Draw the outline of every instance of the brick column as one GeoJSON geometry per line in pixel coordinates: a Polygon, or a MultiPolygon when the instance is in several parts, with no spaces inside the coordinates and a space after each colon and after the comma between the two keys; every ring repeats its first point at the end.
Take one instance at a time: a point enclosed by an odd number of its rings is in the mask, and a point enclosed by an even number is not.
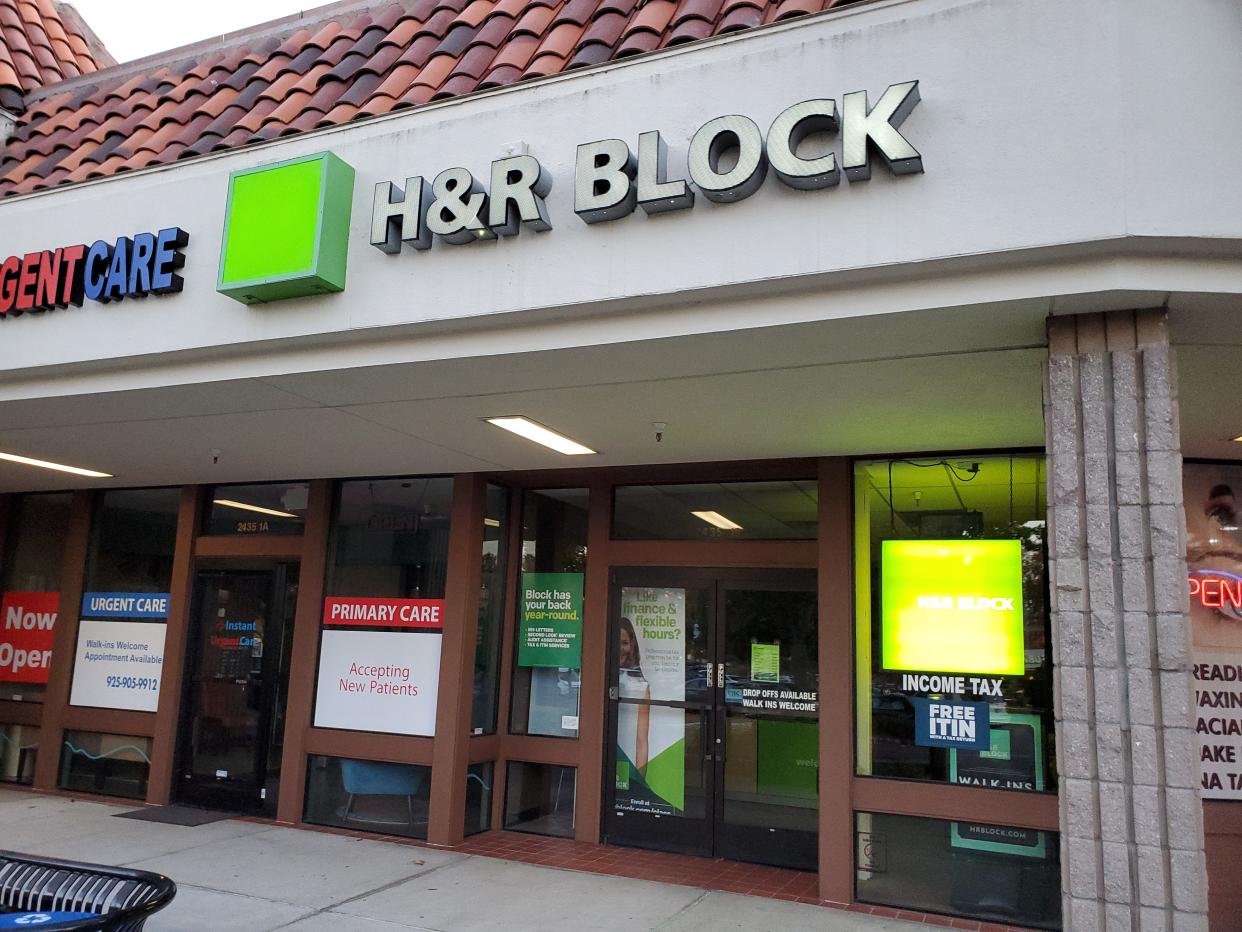
{"type": "Polygon", "coordinates": [[[1044,405],[1048,452],[1050,566],[1060,798],[1064,926],[1077,932],[1115,930],[1206,931],[1207,886],[1193,710],[1178,416],[1174,367],[1163,310],[1050,317],[1044,405]]]}

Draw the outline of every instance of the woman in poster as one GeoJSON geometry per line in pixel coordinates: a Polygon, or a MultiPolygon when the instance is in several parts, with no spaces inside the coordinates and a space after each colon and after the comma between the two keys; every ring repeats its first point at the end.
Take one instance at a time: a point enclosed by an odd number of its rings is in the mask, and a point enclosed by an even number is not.
{"type": "MultiPolygon", "coordinates": [[[[645,703],[651,699],[651,688],[641,668],[641,653],[637,635],[630,619],[622,616],[619,627],[619,698],[624,699],[635,699],[646,700],[642,703],[630,707],[635,710],[633,743],[634,751],[633,763],[641,774],[646,770],[649,757],[650,706],[645,703]]],[[[622,727],[628,731],[629,719],[628,715],[623,717],[622,727]]],[[[623,746],[631,746],[628,740],[629,736],[625,735],[622,739],[623,746]]]]}

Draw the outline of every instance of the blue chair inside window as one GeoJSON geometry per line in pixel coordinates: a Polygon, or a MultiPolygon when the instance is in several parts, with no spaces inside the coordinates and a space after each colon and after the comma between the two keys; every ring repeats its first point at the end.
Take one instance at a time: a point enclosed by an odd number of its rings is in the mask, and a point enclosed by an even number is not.
{"type": "Polygon", "coordinates": [[[348,798],[343,815],[346,820],[382,824],[400,824],[394,820],[357,816],[352,813],[355,798],[359,796],[405,796],[407,804],[408,824],[415,825],[413,798],[421,790],[426,769],[415,765],[388,762],[342,759],[340,763],[343,785],[348,798]]]}

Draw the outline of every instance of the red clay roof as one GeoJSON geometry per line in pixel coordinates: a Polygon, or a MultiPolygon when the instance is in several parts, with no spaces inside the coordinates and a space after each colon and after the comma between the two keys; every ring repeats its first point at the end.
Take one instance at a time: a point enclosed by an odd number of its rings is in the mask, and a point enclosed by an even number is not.
{"type": "Polygon", "coordinates": [[[50,0],[0,0],[0,107],[13,112],[21,112],[23,95],[39,87],[53,84],[116,64],[94,34],[70,5],[50,0]]]}
{"type": "MultiPolygon", "coordinates": [[[[291,135],[443,99],[847,5],[859,0],[406,0],[378,2],[335,4],[293,20],[257,27],[214,44],[202,44],[98,73],[97,80],[77,80],[58,93],[54,86],[27,97],[28,110],[0,158],[0,194],[7,196],[63,185],[291,135]]],[[[0,30],[9,11],[26,7],[53,9],[50,0],[0,0],[0,30]]]]}

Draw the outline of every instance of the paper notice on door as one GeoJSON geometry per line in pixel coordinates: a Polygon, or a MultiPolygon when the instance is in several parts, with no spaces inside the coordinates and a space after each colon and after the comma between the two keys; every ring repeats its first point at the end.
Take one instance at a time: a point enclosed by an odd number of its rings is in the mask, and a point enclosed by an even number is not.
{"type": "Polygon", "coordinates": [[[751,643],[751,670],[750,679],[755,682],[776,683],[780,681],[780,651],[779,644],[751,643]]]}

